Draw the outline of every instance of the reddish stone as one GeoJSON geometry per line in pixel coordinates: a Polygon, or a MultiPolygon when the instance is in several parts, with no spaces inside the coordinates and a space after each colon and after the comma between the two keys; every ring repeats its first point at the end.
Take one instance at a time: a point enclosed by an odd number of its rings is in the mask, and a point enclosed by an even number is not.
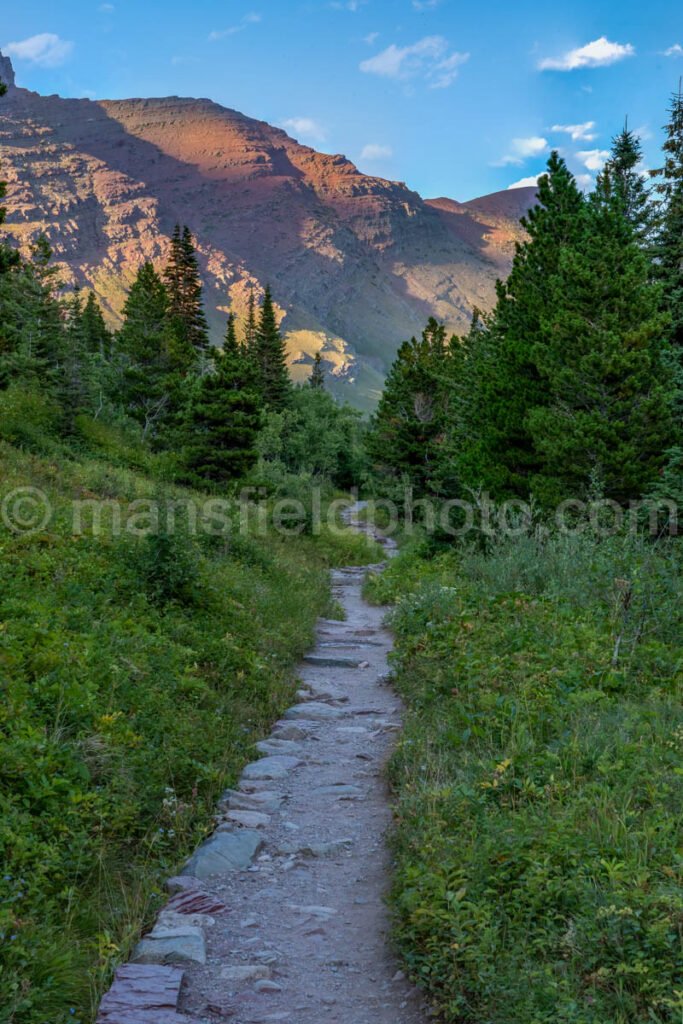
{"type": "Polygon", "coordinates": [[[228,908],[221,900],[197,888],[177,893],[168,903],[164,910],[186,915],[199,914],[218,915],[226,912],[228,908]]]}
{"type": "MultiPolygon", "coordinates": [[[[167,1011],[176,1011],[184,973],[182,969],[171,966],[128,964],[118,968],[112,988],[102,998],[96,1024],[156,1024],[157,1019],[161,1022],[170,1024],[173,1019],[167,1011]]],[[[188,1018],[181,1018],[187,1024],[188,1018]]]]}

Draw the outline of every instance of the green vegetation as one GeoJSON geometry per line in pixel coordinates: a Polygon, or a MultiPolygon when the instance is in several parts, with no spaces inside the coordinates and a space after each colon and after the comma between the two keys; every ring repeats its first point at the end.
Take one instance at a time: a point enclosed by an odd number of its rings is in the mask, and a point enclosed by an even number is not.
{"type": "Polygon", "coordinates": [[[368,591],[375,600],[396,603],[391,619],[397,638],[394,675],[408,706],[407,728],[390,766],[397,800],[396,869],[392,898],[396,939],[411,973],[449,1024],[677,1024],[683,1020],[682,859],[683,628],[680,538],[637,527],[610,535],[577,519],[572,536],[558,531],[551,513],[562,499],[613,503],[618,511],[647,496],[675,500],[683,502],[683,349],[681,345],[683,154],[683,97],[673,99],[658,203],[640,174],[638,141],[624,128],[591,195],[583,196],[560,156],[552,154],[508,281],[499,284],[497,305],[489,317],[476,316],[466,339],[449,339],[436,321],[400,350],[367,440],[380,495],[397,495],[405,483],[444,510],[444,498],[471,502],[475,512],[471,534],[458,542],[443,529],[413,540],[368,591]],[[524,498],[531,521],[515,533],[484,528],[483,507],[512,498],[524,498]]]}
{"type": "Polygon", "coordinates": [[[398,639],[394,675],[409,708],[406,728],[390,770],[397,797],[396,871],[392,898],[396,937],[413,977],[425,987],[448,1022],[506,1024],[672,1024],[681,1020],[681,881],[680,819],[683,808],[682,614],[680,600],[681,551],[677,542],[657,547],[632,539],[546,538],[532,535],[496,543],[488,553],[472,548],[424,561],[415,550],[403,553],[370,588],[376,600],[398,602],[391,620],[398,639]]]}

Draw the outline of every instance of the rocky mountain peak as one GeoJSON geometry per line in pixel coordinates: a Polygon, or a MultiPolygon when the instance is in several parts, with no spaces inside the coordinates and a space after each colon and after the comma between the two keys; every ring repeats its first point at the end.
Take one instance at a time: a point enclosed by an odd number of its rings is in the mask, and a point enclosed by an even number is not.
{"type": "Polygon", "coordinates": [[[0,50],[0,80],[9,87],[13,87],[16,86],[14,69],[10,58],[3,55],[0,50]]]}

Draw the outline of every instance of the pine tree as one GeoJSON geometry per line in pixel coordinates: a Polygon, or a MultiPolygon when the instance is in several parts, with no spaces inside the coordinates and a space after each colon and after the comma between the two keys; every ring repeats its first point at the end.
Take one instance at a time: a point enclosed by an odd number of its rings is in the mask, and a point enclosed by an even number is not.
{"type": "Polygon", "coordinates": [[[103,360],[110,354],[111,336],[106,326],[102,312],[93,292],[90,292],[82,313],[82,322],[86,351],[92,354],[98,354],[103,360]]]}
{"type": "Polygon", "coordinates": [[[651,284],[649,262],[639,245],[639,233],[618,190],[607,203],[599,194],[578,213],[580,232],[564,252],[549,282],[551,298],[541,323],[541,341],[535,347],[537,365],[547,381],[551,401],[532,410],[527,423],[542,465],[531,484],[535,493],[549,506],[569,497],[585,497],[597,482],[605,497],[621,502],[641,496],[658,475],[672,432],[671,404],[672,386],[664,361],[667,316],[661,312],[660,286],[651,284]]]}
{"type": "Polygon", "coordinates": [[[654,205],[650,196],[644,177],[638,169],[642,161],[642,147],[636,135],[625,125],[621,133],[612,140],[611,156],[598,179],[596,193],[608,203],[613,196],[618,198],[622,205],[624,216],[632,228],[637,240],[645,246],[649,243],[655,219],[654,205]]]}
{"type": "Polygon", "coordinates": [[[286,362],[286,348],[277,321],[270,288],[267,286],[262,305],[256,337],[256,349],[258,366],[260,373],[260,388],[266,408],[277,411],[286,407],[291,396],[291,383],[286,362]]]}
{"type": "Polygon", "coordinates": [[[418,493],[424,493],[434,472],[436,448],[442,438],[447,415],[446,390],[445,386],[447,348],[444,327],[431,317],[419,341],[415,338],[402,344],[388,375],[383,393],[368,436],[368,450],[378,470],[396,479],[406,476],[418,493]]]}
{"type": "Polygon", "coordinates": [[[471,408],[471,427],[477,459],[471,461],[468,484],[473,487],[483,487],[499,497],[515,494],[528,495],[530,477],[542,467],[527,424],[531,410],[547,405],[549,400],[548,382],[540,368],[537,348],[542,338],[541,326],[556,298],[550,284],[565,248],[574,242],[580,229],[580,213],[585,201],[563,159],[554,151],[548,161],[547,173],[540,178],[538,186],[538,203],[521,222],[528,232],[528,239],[518,245],[511,273],[506,283],[498,283],[498,300],[483,337],[478,339],[479,378],[476,390],[476,401],[471,408]]]}
{"type": "Polygon", "coordinates": [[[169,341],[170,331],[168,314],[169,302],[167,289],[151,263],[145,263],[140,269],[129,293],[123,312],[123,324],[117,336],[117,350],[121,358],[121,388],[126,409],[143,427],[143,434],[146,438],[169,413],[169,377],[172,367],[172,359],[169,353],[169,341]]]}
{"type": "Polygon", "coordinates": [[[256,303],[253,289],[250,289],[247,311],[247,317],[245,323],[243,343],[247,354],[253,359],[255,366],[258,359],[256,352],[257,346],[257,330],[258,328],[256,310],[256,303]]]}
{"type": "Polygon", "coordinates": [[[184,460],[191,477],[201,481],[224,483],[240,478],[251,468],[257,459],[256,439],[260,425],[259,400],[253,382],[252,372],[245,355],[237,342],[232,315],[229,319],[224,348],[213,353],[211,370],[196,383],[196,390],[187,409],[184,433],[184,460]]]}
{"type": "Polygon", "coordinates": [[[164,276],[169,298],[168,316],[173,342],[173,356],[180,370],[187,370],[198,355],[207,351],[209,344],[208,328],[202,305],[202,287],[199,275],[195,246],[189,229],[185,226],[182,230],[177,224],[172,236],[169,260],[164,276]]]}
{"type": "Polygon", "coordinates": [[[321,389],[325,389],[325,375],[322,363],[322,357],[321,352],[317,352],[314,358],[314,363],[310,378],[309,383],[312,388],[321,389]]]}
{"type": "Polygon", "coordinates": [[[679,88],[678,93],[672,96],[669,121],[666,127],[667,137],[664,144],[665,160],[662,175],[663,179],[657,189],[663,200],[663,212],[655,247],[655,268],[663,286],[665,307],[671,314],[671,340],[677,352],[683,354],[683,89],[679,88]]]}

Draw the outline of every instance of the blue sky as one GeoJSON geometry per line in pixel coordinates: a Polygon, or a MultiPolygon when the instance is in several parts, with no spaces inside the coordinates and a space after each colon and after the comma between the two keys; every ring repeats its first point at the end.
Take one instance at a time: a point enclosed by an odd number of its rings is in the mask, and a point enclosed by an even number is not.
{"type": "Polygon", "coordinates": [[[587,187],[626,116],[643,139],[646,166],[656,167],[668,97],[683,73],[683,9],[671,0],[580,0],[544,6],[527,0],[480,3],[451,0],[212,0],[149,2],[145,0],[28,0],[3,2],[0,47],[11,55],[20,85],[45,93],[102,98],[170,95],[203,96],[286,128],[296,138],[326,152],[344,153],[366,172],[404,181],[427,197],[446,195],[461,200],[505,188],[540,173],[550,148],[559,148],[587,187]]]}

